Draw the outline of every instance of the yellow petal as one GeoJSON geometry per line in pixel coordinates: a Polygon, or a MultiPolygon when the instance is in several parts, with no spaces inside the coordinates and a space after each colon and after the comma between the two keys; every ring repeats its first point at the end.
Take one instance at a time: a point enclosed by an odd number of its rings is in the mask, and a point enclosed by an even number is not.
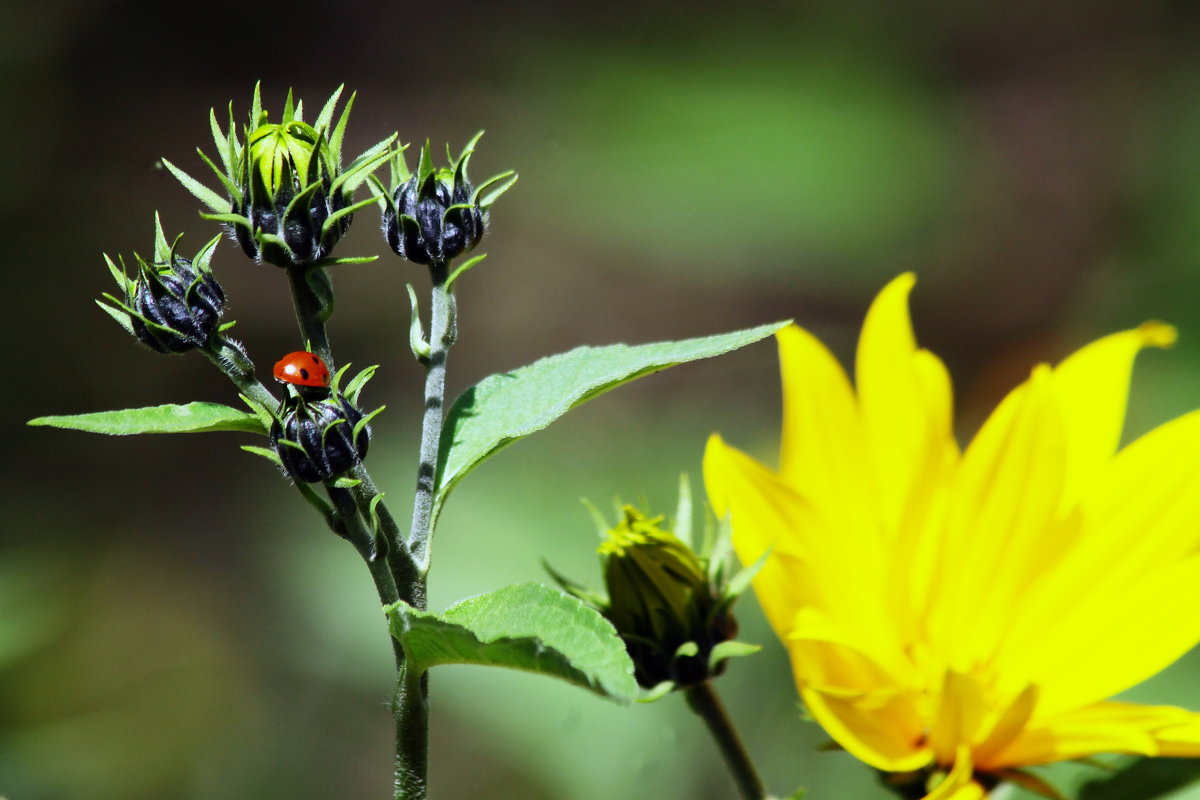
{"type": "Polygon", "coordinates": [[[950,773],[923,800],[981,800],[986,797],[986,793],[980,784],[973,779],[973,766],[969,748],[964,745],[959,747],[950,773]]]}
{"type": "Polygon", "coordinates": [[[1200,714],[1188,712],[1187,720],[1177,725],[1170,725],[1154,731],[1153,735],[1158,746],[1158,755],[1168,757],[1200,757],[1200,714]]]}
{"type": "Polygon", "coordinates": [[[815,672],[837,675],[859,674],[862,683],[879,687],[887,684],[888,677],[885,671],[862,655],[826,642],[794,641],[788,645],[801,696],[808,710],[827,733],[849,752],[865,762],[882,770],[902,772],[918,769],[930,762],[932,753],[924,741],[923,721],[911,698],[900,691],[884,689],[849,691],[843,687],[811,685],[804,680],[815,672]]]}
{"type": "Polygon", "coordinates": [[[912,273],[905,273],[895,279],[880,292],[868,312],[859,341],[856,357],[856,382],[860,407],[878,490],[882,523],[888,532],[897,529],[909,503],[914,483],[923,478],[922,471],[928,466],[930,449],[942,449],[949,440],[952,403],[949,379],[940,361],[928,351],[918,350],[908,314],[908,297],[916,279],[912,273]]]}
{"type": "Polygon", "coordinates": [[[1068,473],[1063,502],[1070,502],[1078,498],[1117,448],[1124,422],[1131,373],[1135,356],[1144,347],[1170,347],[1177,336],[1174,328],[1159,322],[1147,322],[1135,329],[1106,336],[1084,347],[1069,357],[1054,370],[1055,392],[1059,398],[1069,444],[1068,473]]]}
{"type": "Polygon", "coordinates": [[[1012,619],[1012,609],[1044,565],[1040,555],[1046,534],[1054,526],[1061,493],[1066,442],[1047,367],[1038,367],[1028,382],[1014,391],[989,418],[962,458],[948,501],[943,565],[936,578],[942,588],[933,622],[935,637],[951,668],[968,671],[981,659],[990,659],[1001,636],[1012,619]]]}
{"type": "Polygon", "coordinates": [[[833,528],[807,501],[761,464],[712,436],[704,456],[705,483],[716,512],[731,517],[734,548],[743,563],[753,563],[769,550],[772,554],[754,581],[755,591],[774,630],[784,640],[791,634],[795,613],[807,604],[815,607],[864,644],[862,648],[885,663],[900,658],[895,632],[890,624],[883,597],[885,561],[876,533],[870,529],[856,530],[851,524],[833,528]]]}
{"type": "Polygon", "coordinates": [[[1164,706],[1147,706],[1117,702],[1104,702],[1063,713],[1026,729],[1008,746],[995,756],[989,766],[993,768],[1029,766],[1108,753],[1116,753],[1151,756],[1160,754],[1160,747],[1156,740],[1157,731],[1182,730],[1196,716],[1179,708],[1164,706]]]}
{"type": "Polygon", "coordinates": [[[783,424],[780,461],[782,478],[824,513],[856,517],[856,525],[863,525],[874,516],[873,482],[862,467],[867,455],[856,402],[845,371],[826,347],[807,331],[793,325],[777,333],[783,388],[783,424]]]}
{"type": "Polygon", "coordinates": [[[1026,637],[1023,642],[1036,653],[1029,678],[1044,689],[1038,712],[1039,717],[1109,697],[1150,677],[1186,653],[1200,638],[1200,555],[1194,555],[1181,562],[1169,562],[1143,575],[1142,579],[1112,592],[1090,593],[1074,607],[1062,609],[1055,617],[1047,619],[1040,638],[1026,637]]]}

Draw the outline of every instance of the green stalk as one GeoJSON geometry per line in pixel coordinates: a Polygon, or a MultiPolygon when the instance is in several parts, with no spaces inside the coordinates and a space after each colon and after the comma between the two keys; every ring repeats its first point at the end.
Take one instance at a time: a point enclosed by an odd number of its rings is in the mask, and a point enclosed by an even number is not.
{"type": "Polygon", "coordinates": [[[428,687],[427,674],[419,674],[401,654],[398,662],[396,690],[392,702],[393,715],[396,722],[396,746],[394,788],[394,800],[425,800],[427,795],[428,753],[428,687]]]}
{"type": "MultiPolygon", "coordinates": [[[[433,499],[443,418],[446,360],[456,336],[454,295],[445,288],[449,265],[435,262],[431,267],[432,290],[430,328],[430,353],[426,363],[425,401],[418,461],[418,478],[414,502],[412,525],[403,552],[409,555],[413,579],[408,588],[408,603],[419,609],[426,608],[426,580],[432,524],[433,499]]],[[[395,800],[426,800],[427,793],[428,747],[428,676],[416,672],[408,662],[399,665],[393,709],[397,733],[397,746],[395,766],[395,800]]]]}
{"type": "Polygon", "coordinates": [[[412,523],[408,539],[409,549],[423,574],[428,571],[429,541],[432,534],[432,512],[444,408],[446,362],[450,348],[456,339],[456,303],[454,295],[446,287],[448,264],[436,263],[431,266],[432,287],[430,329],[430,353],[426,363],[426,377],[424,397],[425,411],[423,419],[418,466],[418,477],[412,523]]]}
{"type": "Polygon", "coordinates": [[[243,395],[269,410],[278,406],[279,402],[275,397],[256,377],[253,363],[241,348],[218,334],[208,341],[201,352],[231,380],[243,395]]]}
{"type": "Polygon", "coordinates": [[[767,796],[765,789],[748,754],[710,681],[705,681],[684,690],[689,707],[704,720],[724,758],[741,795],[744,800],[766,800],[767,796]]]}
{"type": "Polygon", "coordinates": [[[309,282],[310,277],[329,283],[328,276],[321,267],[313,265],[295,265],[286,268],[293,297],[296,316],[298,325],[312,352],[319,356],[332,372],[334,365],[325,325],[330,309],[317,294],[309,282]]]}

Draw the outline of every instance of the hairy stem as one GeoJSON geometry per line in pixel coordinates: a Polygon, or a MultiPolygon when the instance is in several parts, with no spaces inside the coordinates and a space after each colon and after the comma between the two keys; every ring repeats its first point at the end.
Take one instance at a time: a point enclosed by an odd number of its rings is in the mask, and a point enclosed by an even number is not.
{"type": "MultiPolygon", "coordinates": [[[[393,559],[393,569],[411,570],[412,581],[400,589],[411,597],[410,604],[419,609],[426,607],[426,576],[428,569],[429,541],[432,534],[432,512],[440,440],[442,430],[446,363],[448,352],[456,337],[454,295],[445,288],[449,265],[443,263],[431,265],[432,290],[430,328],[430,353],[427,360],[423,418],[418,463],[418,476],[410,533],[401,551],[411,559],[406,566],[393,559]]],[[[398,669],[396,693],[392,704],[397,734],[395,770],[395,800],[425,800],[427,793],[426,781],[428,761],[428,675],[418,675],[410,662],[400,661],[398,669]]]]}
{"type": "Polygon", "coordinates": [[[432,511],[440,442],[443,420],[447,355],[456,338],[456,305],[454,296],[445,286],[448,264],[436,263],[431,266],[432,288],[429,344],[430,352],[426,365],[424,408],[418,467],[418,476],[412,522],[408,538],[409,549],[422,573],[428,570],[429,541],[432,534],[432,511]]]}
{"type": "Polygon", "coordinates": [[[267,409],[273,409],[280,403],[275,397],[256,377],[254,365],[240,345],[219,335],[211,338],[203,349],[203,354],[229,378],[243,395],[267,409]]]}
{"type": "Polygon", "coordinates": [[[724,758],[741,795],[744,800],[765,800],[767,794],[750,758],[710,681],[705,681],[684,690],[689,707],[704,720],[724,758]]]}
{"type": "Polygon", "coordinates": [[[364,466],[360,462],[350,474],[359,482],[352,490],[359,510],[364,519],[371,520],[371,505],[375,503],[375,512],[384,540],[385,552],[381,554],[389,567],[400,598],[410,605],[424,607],[423,583],[420,579],[420,574],[409,550],[401,528],[384,502],[376,499],[382,496],[364,466]]]}
{"type": "Polygon", "coordinates": [[[311,264],[286,267],[292,293],[298,325],[302,334],[311,350],[323,360],[330,370],[335,369],[325,324],[331,309],[331,299],[320,297],[310,281],[325,286],[329,286],[329,279],[323,268],[311,264]]]}
{"type": "Polygon", "coordinates": [[[419,674],[412,665],[401,657],[398,661],[396,689],[392,704],[392,709],[396,725],[396,746],[394,788],[394,800],[425,800],[427,795],[428,753],[428,687],[427,674],[419,674]]]}

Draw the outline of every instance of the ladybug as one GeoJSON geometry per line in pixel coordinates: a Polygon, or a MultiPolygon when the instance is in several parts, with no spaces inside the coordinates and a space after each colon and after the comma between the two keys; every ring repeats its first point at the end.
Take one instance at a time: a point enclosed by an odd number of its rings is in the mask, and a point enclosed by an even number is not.
{"type": "Polygon", "coordinates": [[[273,370],[274,377],[278,382],[295,386],[303,394],[308,389],[315,394],[327,393],[331,382],[329,369],[321,358],[313,353],[305,351],[296,351],[286,355],[275,364],[273,370]]]}

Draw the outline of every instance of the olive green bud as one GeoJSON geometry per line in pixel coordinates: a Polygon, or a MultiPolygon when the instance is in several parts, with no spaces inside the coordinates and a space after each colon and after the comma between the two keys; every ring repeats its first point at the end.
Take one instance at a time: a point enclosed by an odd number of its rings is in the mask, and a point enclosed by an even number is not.
{"type": "Polygon", "coordinates": [[[722,672],[724,661],[709,665],[712,648],[736,636],[737,626],[728,601],[710,579],[704,563],[682,540],[659,527],[662,517],[648,518],[628,504],[623,509],[624,519],[610,531],[598,550],[603,560],[608,603],[601,611],[622,636],[635,666],[635,675],[642,687],[650,688],[669,680],[679,687],[694,685],[722,672]]]}

